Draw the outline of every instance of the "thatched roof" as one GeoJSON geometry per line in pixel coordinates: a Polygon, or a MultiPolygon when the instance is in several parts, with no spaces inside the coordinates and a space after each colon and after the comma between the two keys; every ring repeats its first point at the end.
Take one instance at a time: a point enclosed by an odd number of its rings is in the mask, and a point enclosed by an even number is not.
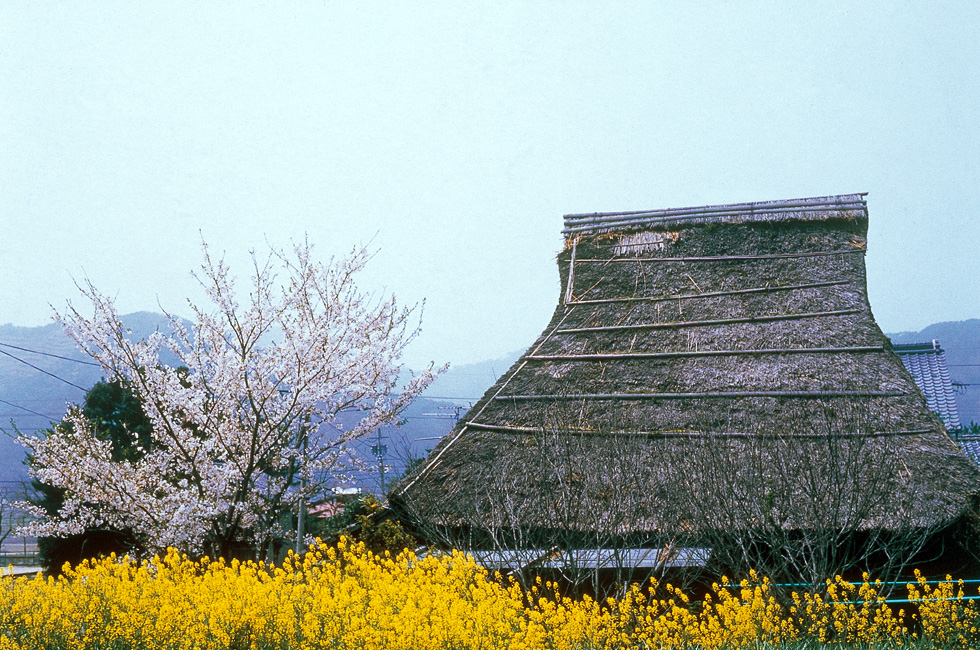
{"type": "Polygon", "coordinates": [[[827,513],[803,504],[807,497],[831,484],[881,491],[869,506],[840,505],[861,519],[861,528],[891,526],[898,512],[915,512],[920,525],[932,526],[957,518],[978,486],[978,470],[950,440],[874,320],[866,292],[865,265],[867,209],[863,194],[656,211],[565,216],[566,247],[558,257],[562,295],[546,330],[430,454],[420,469],[397,487],[391,501],[424,522],[446,527],[496,526],[590,529],[617,503],[628,503],[629,516],[610,524],[621,530],[671,534],[704,526],[744,526],[776,516],[787,529],[823,526],[827,513]],[[576,485],[574,511],[595,513],[570,521],[558,484],[576,485]],[[755,505],[735,515],[733,496],[755,505]],[[888,467],[887,475],[871,470],[862,467],[888,467]],[[835,475],[844,467],[849,483],[835,475]],[[510,504],[502,519],[500,502],[510,504]]]}

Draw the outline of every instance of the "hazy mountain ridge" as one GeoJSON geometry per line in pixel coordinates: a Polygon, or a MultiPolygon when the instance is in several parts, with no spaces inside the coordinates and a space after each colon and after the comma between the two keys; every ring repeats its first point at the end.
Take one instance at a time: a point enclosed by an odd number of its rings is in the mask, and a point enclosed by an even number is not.
{"type": "MultiPolygon", "coordinates": [[[[23,481],[28,477],[23,463],[24,449],[13,440],[14,432],[32,433],[46,428],[63,417],[69,403],[80,403],[86,391],[104,376],[100,367],[94,366],[57,324],[36,327],[0,326],[0,344],[22,348],[0,347],[0,392],[0,427],[10,435],[0,435],[0,481],[23,481]],[[33,350],[65,358],[36,354],[25,350],[33,350]]],[[[516,352],[501,359],[451,368],[430,385],[429,389],[402,414],[399,425],[383,427],[381,443],[389,449],[384,463],[391,466],[387,479],[403,470],[407,460],[424,454],[437,443],[437,439],[449,431],[456,421],[522,353],[516,352]]],[[[169,321],[164,315],[150,312],[137,312],[121,317],[136,339],[145,338],[155,331],[169,331],[169,321]]],[[[358,440],[355,446],[362,458],[372,458],[371,448],[378,445],[377,437],[358,440]]],[[[373,487],[379,476],[372,469],[354,473],[360,480],[373,487]]],[[[352,427],[353,421],[340,424],[352,427]]]]}
{"type": "Polygon", "coordinates": [[[7,435],[0,435],[0,481],[18,481],[26,479],[26,470],[23,465],[24,449],[13,440],[14,432],[32,433],[49,426],[51,421],[61,420],[69,403],[78,402],[83,398],[85,390],[95,384],[102,376],[101,368],[78,362],[89,361],[57,324],[31,328],[8,325],[0,326],[0,353],[0,426],[7,435]],[[34,350],[62,356],[74,361],[32,353],[25,350],[34,350]],[[20,351],[7,345],[26,349],[20,351]]]}
{"type": "Polygon", "coordinates": [[[439,376],[423,393],[424,397],[432,396],[432,400],[444,397],[466,400],[475,403],[489,387],[493,385],[523,354],[524,350],[519,350],[496,359],[450,367],[448,371],[439,376]]]}
{"type": "MultiPolygon", "coordinates": [[[[0,481],[20,481],[26,479],[26,470],[23,466],[24,449],[13,440],[16,431],[30,434],[46,428],[63,417],[69,404],[81,403],[85,392],[105,376],[101,368],[93,363],[63,331],[60,325],[53,323],[37,327],[21,327],[8,324],[0,326],[0,360],[0,428],[9,435],[0,435],[0,481]]],[[[134,339],[144,339],[156,331],[169,331],[169,320],[165,315],[149,312],[135,312],[121,317],[134,339]]],[[[168,352],[161,356],[166,363],[175,359],[168,352]]]]}
{"type": "MultiPolygon", "coordinates": [[[[30,328],[7,325],[0,326],[0,343],[62,356],[66,359],[40,355],[7,347],[0,349],[0,391],[0,427],[9,434],[15,429],[29,433],[45,428],[62,417],[68,404],[81,402],[86,390],[104,376],[99,367],[78,362],[90,362],[56,324],[30,328]]],[[[409,458],[425,455],[483,393],[520,358],[523,351],[516,351],[501,358],[453,367],[437,378],[403,414],[399,425],[382,428],[380,444],[388,448],[385,464],[391,466],[387,479],[401,471],[409,458]]],[[[965,384],[958,389],[957,400],[961,422],[980,421],[980,318],[964,321],[933,324],[918,332],[898,332],[889,336],[897,343],[938,340],[946,352],[953,382],[965,384]]],[[[26,480],[26,471],[22,463],[24,451],[10,436],[0,435],[0,481],[26,480]]],[[[138,312],[123,316],[123,321],[139,339],[155,331],[168,329],[168,321],[162,314],[138,312]]],[[[374,436],[355,443],[361,458],[369,458],[380,441],[374,436]]],[[[355,473],[359,480],[372,487],[381,477],[372,470],[355,473]]]]}

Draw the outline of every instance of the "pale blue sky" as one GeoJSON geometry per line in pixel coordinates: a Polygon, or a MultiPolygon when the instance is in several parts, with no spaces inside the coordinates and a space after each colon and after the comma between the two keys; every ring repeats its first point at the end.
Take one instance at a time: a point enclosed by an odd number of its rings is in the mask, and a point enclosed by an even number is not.
{"type": "Polygon", "coordinates": [[[980,3],[974,2],[424,2],[172,2],[3,0],[0,10],[0,321],[38,326],[75,291],[71,279],[87,276],[128,311],[157,309],[157,302],[179,313],[194,287],[188,271],[199,262],[199,232],[238,265],[249,248],[308,236],[326,256],[372,238],[379,251],[364,282],[372,289],[386,288],[408,303],[427,298],[422,337],[407,355],[413,366],[429,359],[459,363],[492,358],[532,343],[557,303],[561,216],[570,212],[636,210],[869,191],[869,289],[874,313],[885,331],[917,329],[932,322],[980,317],[977,207],[980,200],[980,3]]]}

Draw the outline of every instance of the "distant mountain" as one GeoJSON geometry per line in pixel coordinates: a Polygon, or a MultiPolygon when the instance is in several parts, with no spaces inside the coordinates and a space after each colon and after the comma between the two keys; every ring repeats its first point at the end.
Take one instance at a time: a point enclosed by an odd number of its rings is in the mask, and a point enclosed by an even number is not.
{"type": "Polygon", "coordinates": [[[956,400],[960,421],[965,425],[974,422],[980,423],[980,318],[965,321],[937,323],[929,326],[918,332],[901,332],[889,335],[894,343],[928,342],[936,339],[945,351],[951,377],[956,387],[956,400]]]}
{"type": "MultiPolygon", "coordinates": [[[[80,402],[85,392],[102,377],[101,369],[90,362],[56,324],[32,328],[9,325],[0,326],[0,428],[9,433],[15,429],[28,433],[46,428],[63,417],[67,404],[80,402]]],[[[380,441],[376,436],[356,442],[357,456],[370,462],[382,450],[387,471],[386,482],[402,471],[410,458],[424,456],[486,390],[520,358],[522,350],[497,359],[452,367],[437,379],[403,414],[400,424],[382,428],[380,441]]],[[[896,344],[937,340],[946,351],[951,377],[958,384],[957,405],[962,423],[980,422],[980,318],[966,321],[933,324],[919,332],[901,332],[889,335],[896,344]]],[[[0,435],[0,482],[23,481],[28,477],[22,463],[24,451],[10,436],[0,435]]],[[[156,330],[168,330],[167,319],[158,313],[140,312],[124,316],[123,320],[137,338],[144,338],[156,330]]],[[[377,467],[354,473],[358,483],[375,490],[381,479],[377,467]]]]}
{"type": "MultiPolygon", "coordinates": [[[[28,478],[23,464],[24,450],[13,440],[14,432],[33,433],[61,420],[69,403],[80,403],[86,391],[103,377],[102,369],[80,352],[57,324],[29,328],[6,325],[0,326],[0,428],[9,435],[0,434],[0,483],[21,482],[28,478]]],[[[417,400],[403,413],[399,426],[383,427],[380,443],[376,436],[356,442],[357,455],[368,462],[376,461],[378,447],[383,447],[385,465],[389,467],[385,482],[402,472],[410,458],[424,456],[470,407],[521,354],[516,352],[506,358],[452,368],[436,380],[421,398],[417,400]]],[[[122,320],[137,340],[145,338],[155,331],[169,331],[169,322],[162,314],[138,312],[123,316],[122,320]]],[[[377,468],[354,473],[359,483],[373,490],[381,480],[377,468]]],[[[356,414],[351,414],[351,422],[341,422],[342,427],[356,424],[356,414]]]]}
{"type": "Polygon", "coordinates": [[[484,393],[503,374],[520,358],[525,350],[518,350],[500,358],[476,363],[450,367],[448,371],[437,378],[426,390],[422,395],[436,399],[446,397],[475,403],[484,393]]]}
{"type": "MultiPolygon", "coordinates": [[[[8,435],[0,435],[0,481],[22,481],[28,477],[22,463],[24,451],[12,438],[14,431],[32,433],[46,428],[63,417],[69,403],[79,403],[84,397],[85,392],[103,377],[102,370],[80,351],[72,340],[65,335],[58,324],[30,328],[7,325],[0,326],[0,426],[8,435]]],[[[155,331],[168,331],[168,321],[163,315],[146,312],[136,312],[122,317],[124,324],[132,330],[134,338],[143,339],[155,331]]]]}

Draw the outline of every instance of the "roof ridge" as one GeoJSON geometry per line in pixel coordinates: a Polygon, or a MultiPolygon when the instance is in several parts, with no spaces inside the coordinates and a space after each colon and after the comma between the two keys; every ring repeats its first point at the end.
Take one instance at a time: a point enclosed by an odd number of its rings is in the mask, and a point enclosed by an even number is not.
{"type": "Polygon", "coordinates": [[[743,221],[820,220],[838,217],[851,218],[867,218],[866,192],[860,193],[782,200],[713,205],[641,211],[565,214],[563,234],[570,235],[613,230],[625,230],[670,223],[701,223],[715,221],[743,221]]]}
{"type": "Polygon", "coordinates": [[[893,351],[905,353],[910,353],[917,352],[940,353],[944,352],[937,339],[929,341],[902,343],[892,343],[893,351]]]}

